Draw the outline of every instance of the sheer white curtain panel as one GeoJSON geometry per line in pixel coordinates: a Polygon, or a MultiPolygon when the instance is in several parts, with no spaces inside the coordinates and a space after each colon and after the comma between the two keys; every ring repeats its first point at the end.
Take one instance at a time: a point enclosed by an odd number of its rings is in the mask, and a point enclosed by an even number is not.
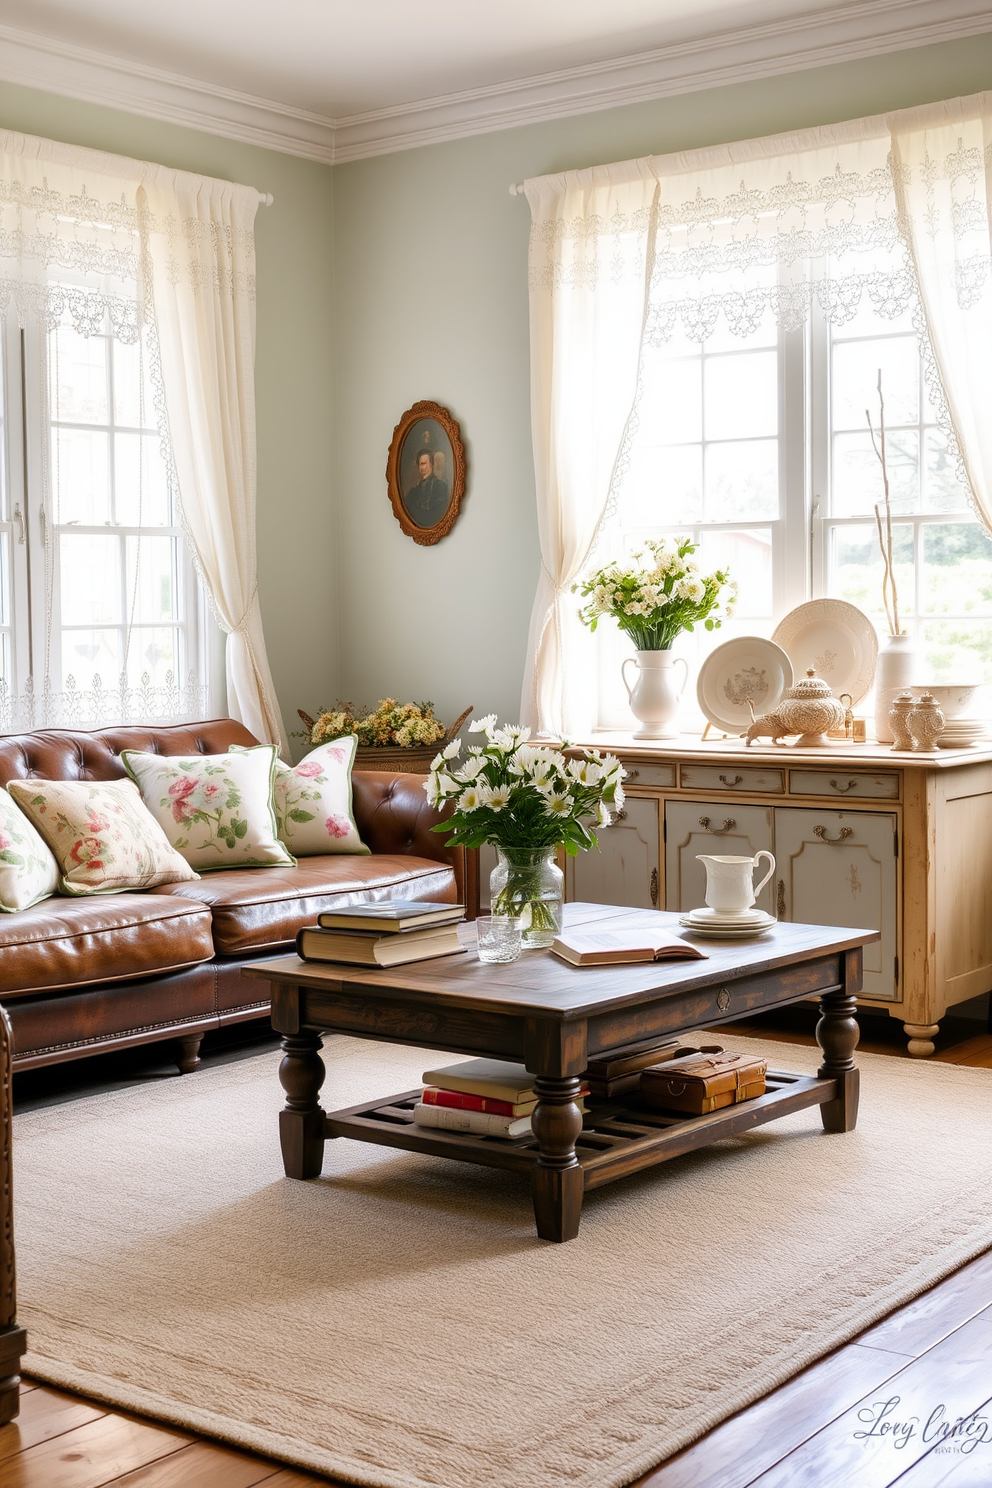
{"type": "Polygon", "coordinates": [[[945,428],[953,433],[962,470],[981,522],[992,533],[992,198],[992,92],[893,115],[891,122],[893,175],[901,229],[912,253],[932,360],[928,371],[945,428]]]}
{"type": "MultiPolygon", "coordinates": [[[[523,686],[524,710],[541,731],[574,735],[588,728],[591,690],[583,677],[587,652],[568,587],[586,564],[624,473],[638,417],[640,355],[678,335],[700,343],[716,332],[746,336],[766,322],[788,330],[806,325],[814,305],[828,323],[848,323],[864,301],[884,317],[915,313],[933,401],[955,457],[968,475],[980,518],[992,529],[992,426],[984,416],[992,394],[992,300],[988,194],[992,93],[970,99],[795,133],[531,180],[524,184],[533,216],[530,252],[533,431],[542,568],[523,686]],[[603,336],[603,322],[620,315],[625,329],[603,336]],[[633,335],[638,295],[644,301],[641,335],[633,335]]],[[[658,490],[658,525],[680,521],[671,494],[658,490]]]]}
{"type": "Polygon", "coordinates": [[[257,588],[256,527],[256,431],[254,389],[255,322],[254,219],[260,197],[254,189],[147,166],[137,193],[142,242],[146,251],[159,337],[169,426],[185,525],[214,611],[227,634],[226,657],[228,709],[260,740],[281,744],[284,732],[265,650],[257,588]]]}
{"type": "Polygon", "coordinates": [[[639,351],[644,332],[650,264],[651,226],[657,203],[657,184],[651,171],[633,172],[632,179],[614,178],[608,168],[525,183],[533,217],[530,280],[532,418],[537,505],[542,568],[531,620],[521,714],[524,723],[540,734],[560,735],[567,718],[577,729],[591,720],[589,689],[581,685],[585,639],[570,619],[575,602],[570,588],[586,564],[605,509],[636,387],[639,351]],[[618,230],[617,223],[636,224],[636,230],[618,230]]]}

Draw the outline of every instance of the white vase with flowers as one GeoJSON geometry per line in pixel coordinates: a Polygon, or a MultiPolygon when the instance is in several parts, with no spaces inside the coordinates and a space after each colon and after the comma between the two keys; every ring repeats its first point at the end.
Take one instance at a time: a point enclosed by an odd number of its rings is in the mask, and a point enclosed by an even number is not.
{"type": "Polygon", "coordinates": [[[634,641],[637,656],[625,658],[622,671],[632,713],[641,725],[633,737],[658,739],[679,737],[675,720],[689,670],[685,659],[674,657],[671,649],[677,637],[701,622],[709,632],[732,614],[738,588],[723,568],[704,575],[694,557],[696,545],[686,537],[648,541],[633,557],[633,566],[624,568],[614,561],[572,588],[589,601],[579,612],[580,618],[593,632],[604,615],[615,619],[620,629],[634,641]],[[626,669],[635,659],[639,674],[633,686],[627,681],[626,669]],[[681,687],[677,685],[673,670],[680,664],[684,669],[681,687]]]}

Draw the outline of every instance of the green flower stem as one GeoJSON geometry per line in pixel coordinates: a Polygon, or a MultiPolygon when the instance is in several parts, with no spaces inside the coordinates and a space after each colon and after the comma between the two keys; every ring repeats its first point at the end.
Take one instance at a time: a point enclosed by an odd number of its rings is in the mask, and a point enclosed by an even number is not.
{"type": "Polygon", "coordinates": [[[550,931],[557,929],[557,919],[552,905],[541,898],[541,869],[551,853],[536,851],[517,851],[510,853],[501,848],[507,871],[507,883],[492,902],[491,911],[493,915],[525,920],[529,910],[529,924],[522,927],[534,931],[550,931]]]}

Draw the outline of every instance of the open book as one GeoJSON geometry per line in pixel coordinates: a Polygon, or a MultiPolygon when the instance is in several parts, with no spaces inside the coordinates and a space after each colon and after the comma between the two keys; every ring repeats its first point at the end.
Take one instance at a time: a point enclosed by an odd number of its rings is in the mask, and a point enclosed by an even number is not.
{"type": "Polygon", "coordinates": [[[705,959],[707,954],[668,930],[630,929],[574,931],[564,932],[553,941],[551,948],[553,954],[575,966],[588,966],[630,963],[647,963],[669,959],[705,959]]]}

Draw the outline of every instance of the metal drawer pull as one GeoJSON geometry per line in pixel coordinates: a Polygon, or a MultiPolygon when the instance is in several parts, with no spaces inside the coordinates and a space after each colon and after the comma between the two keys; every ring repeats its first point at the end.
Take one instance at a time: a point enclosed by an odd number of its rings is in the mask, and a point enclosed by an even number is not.
{"type": "Polygon", "coordinates": [[[657,909],[659,894],[659,880],[658,869],[654,868],[651,873],[649,887],[650,899],[653,907],[657,909]]]}
{"type": "Polygon", "coordinates": [[[836,779],[830,779],[830,786],[841,793],[845,793],[856,787],[857,783],[856,779],[850,779],[846,786],[842,786],[836,779]]]}
{"type": "Polygon", "coordinates": [[[19,504],[14,506],[13,519],[18,525],[19,530],[18,545],[25,545],[25,527],[24,518],[19,504]]]}
{"type": "Polygon", "coordinates": [[[785,887],[783,879],[779,879],[777,885],[777,915],[780,920],[785,919],[786,915],[785,887]]]}
{"type": "Polygon", "coordinates": [[[823,841],[832,845],[842,842],[853,835],[854,828],[846,827],[842,827],[839,831],[838,836],[832,839],[827,836],[827,828],[822,825],[816,825],[813,829],[815,835],[823,841]]]}
{"type": "Polygon", "coordinates": [[[635,768],[627,768],[625,775],[626,780],[633,780],[639,777],[639,770],[635,768]]]}
{"type": "Polygon", "coordinates": [[[705,829],[709,830],[712,835],[722,835],[732,830],[736,827],[736,820],[732,818],[724,819],[723,827],[719,829],[710,827],[710,818],[707,816],[701,816],[698,823],[705,829]]]}
{"type": "Polygon", "coordinates": [[[613,813],[613,819],[612,817],[613,824],[623,821],[627,818],[627,812],[625,808],[622,808],[613,813]]]}
{"type": "Polygon", "coordinates": [[[720,774],[718,778],[721,783],[730,788],[742,783],[744,777],[739,774],[734,776],[733,780],[728,780],[725,774],[720,774]]]}

